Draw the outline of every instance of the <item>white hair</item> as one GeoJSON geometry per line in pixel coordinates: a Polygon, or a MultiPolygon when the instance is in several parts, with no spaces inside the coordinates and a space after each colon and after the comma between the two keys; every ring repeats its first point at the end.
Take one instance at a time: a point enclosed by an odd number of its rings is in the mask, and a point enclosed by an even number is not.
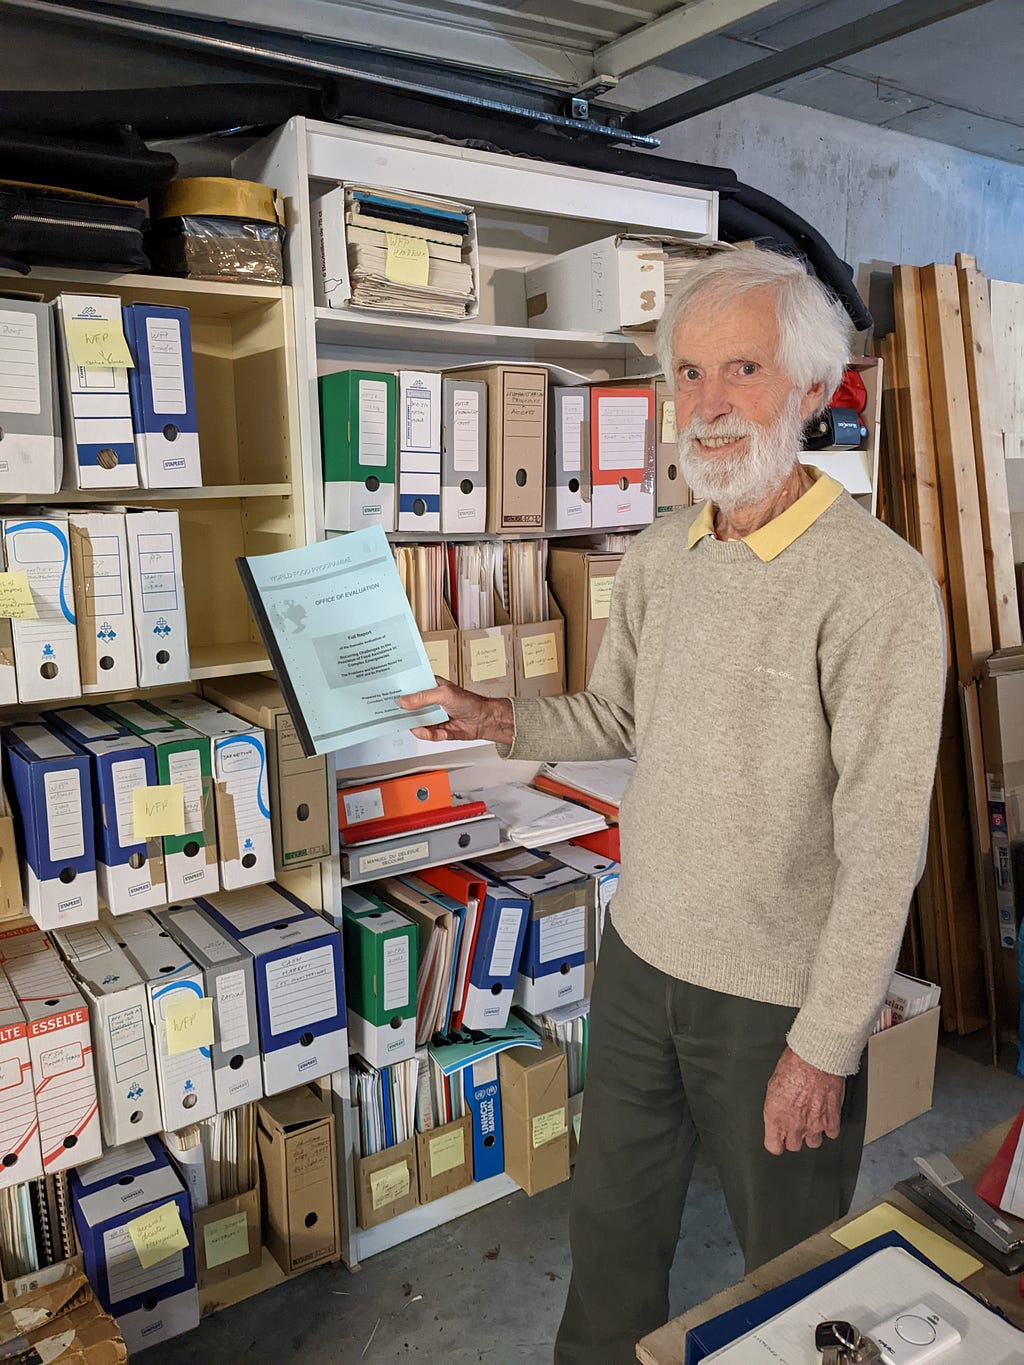
{"type": "Polygon", "coordinates": [[[797,389],[804,393],[820,382],[824,387],[822,410],[840,383],[850,355],[850,328],[845,314],[830,292],[794,258],[767,249],[740,249],[716,253],[690,266],[667,304],[655,335],[659,361],[670,384],[674,382],[673,340],[676,329],[691,308],[701,304],[725,305],[755,290],[771,289],[775,296],[779,341],[779,360],[797,389]]]}

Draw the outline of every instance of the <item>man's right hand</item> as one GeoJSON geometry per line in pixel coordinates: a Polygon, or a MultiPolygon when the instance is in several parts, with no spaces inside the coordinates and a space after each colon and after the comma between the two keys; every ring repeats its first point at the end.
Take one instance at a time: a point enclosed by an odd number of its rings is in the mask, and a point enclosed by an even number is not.
{"type": "Polygon", "coordinates": [[[429,726],[413,728],[411,732],[416,738],[429,741],[486,740],[511,746],[515,735],[513,707],[510,698],[488,698],[458,687],[440,677],[435,688],[399,698],[399,706],[407,710],[417,710],[430,706],[441,706],[451,719],[446,722],[429,726]]]}

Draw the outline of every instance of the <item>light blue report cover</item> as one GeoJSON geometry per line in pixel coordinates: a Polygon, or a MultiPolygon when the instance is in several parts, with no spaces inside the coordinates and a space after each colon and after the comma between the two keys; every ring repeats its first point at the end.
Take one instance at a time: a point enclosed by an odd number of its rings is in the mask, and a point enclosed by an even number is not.
{"type": "Polygon", "coordinates": [[[236,561],[260,630],[306,755],[322,754],[413,727],[444,722],[448,717],[439,706],[412,712],[398,708],[397,697],[434,687],[435,680],[383,528],[374,527],[276,554],[240,558],[236,561]]]}

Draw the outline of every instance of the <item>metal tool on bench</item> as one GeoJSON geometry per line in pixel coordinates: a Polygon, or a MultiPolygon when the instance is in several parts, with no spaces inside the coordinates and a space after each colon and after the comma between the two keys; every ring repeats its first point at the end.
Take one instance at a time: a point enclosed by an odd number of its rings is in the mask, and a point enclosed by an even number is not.
{"type": "Polygon", "coordinates": [[[1003,1254],[1014,1253],[1024,1248],[1024,1239],[994,1210],[973,1191],[963,1174],[945,1154],[935,1154],[927,1157],[914,1157],[915,1162],[931,1184],[948,1204],[951,1218],[966,1227],[1003,1254]]]}

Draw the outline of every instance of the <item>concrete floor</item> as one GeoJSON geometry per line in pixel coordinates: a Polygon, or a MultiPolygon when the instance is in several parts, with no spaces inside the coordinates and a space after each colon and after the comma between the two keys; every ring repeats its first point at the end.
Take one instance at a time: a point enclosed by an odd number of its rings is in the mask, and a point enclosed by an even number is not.
{"type": "MultiPolygon", "coordinates": [[[[569,1276],[567,1233],[568,1183],[533,1198],[517,1194],[372,1259],[356,1276],[337,1266],[325,1267],[205,1320],[198,1330],[140,1355],[141,1365],[233,1365],[249,1357],[279,1365],[410,1365],[548,1365],[569,1276]]],[[[1024,1081],[975,1059],[985,1048],[973,1039],[965,1046],[940,1046],[933,1110],[866,1148],[854,1208],[866,1205],[913,1171],[912,1156],[952,1149],[1015,1113],[1024,1101],[1024,1081]]],[[[678,1314],[742,1277],[742,1260],[712,1170],[698,1163],[687,1204],[671,1285],[672,1312],[678,1314]]]]}

